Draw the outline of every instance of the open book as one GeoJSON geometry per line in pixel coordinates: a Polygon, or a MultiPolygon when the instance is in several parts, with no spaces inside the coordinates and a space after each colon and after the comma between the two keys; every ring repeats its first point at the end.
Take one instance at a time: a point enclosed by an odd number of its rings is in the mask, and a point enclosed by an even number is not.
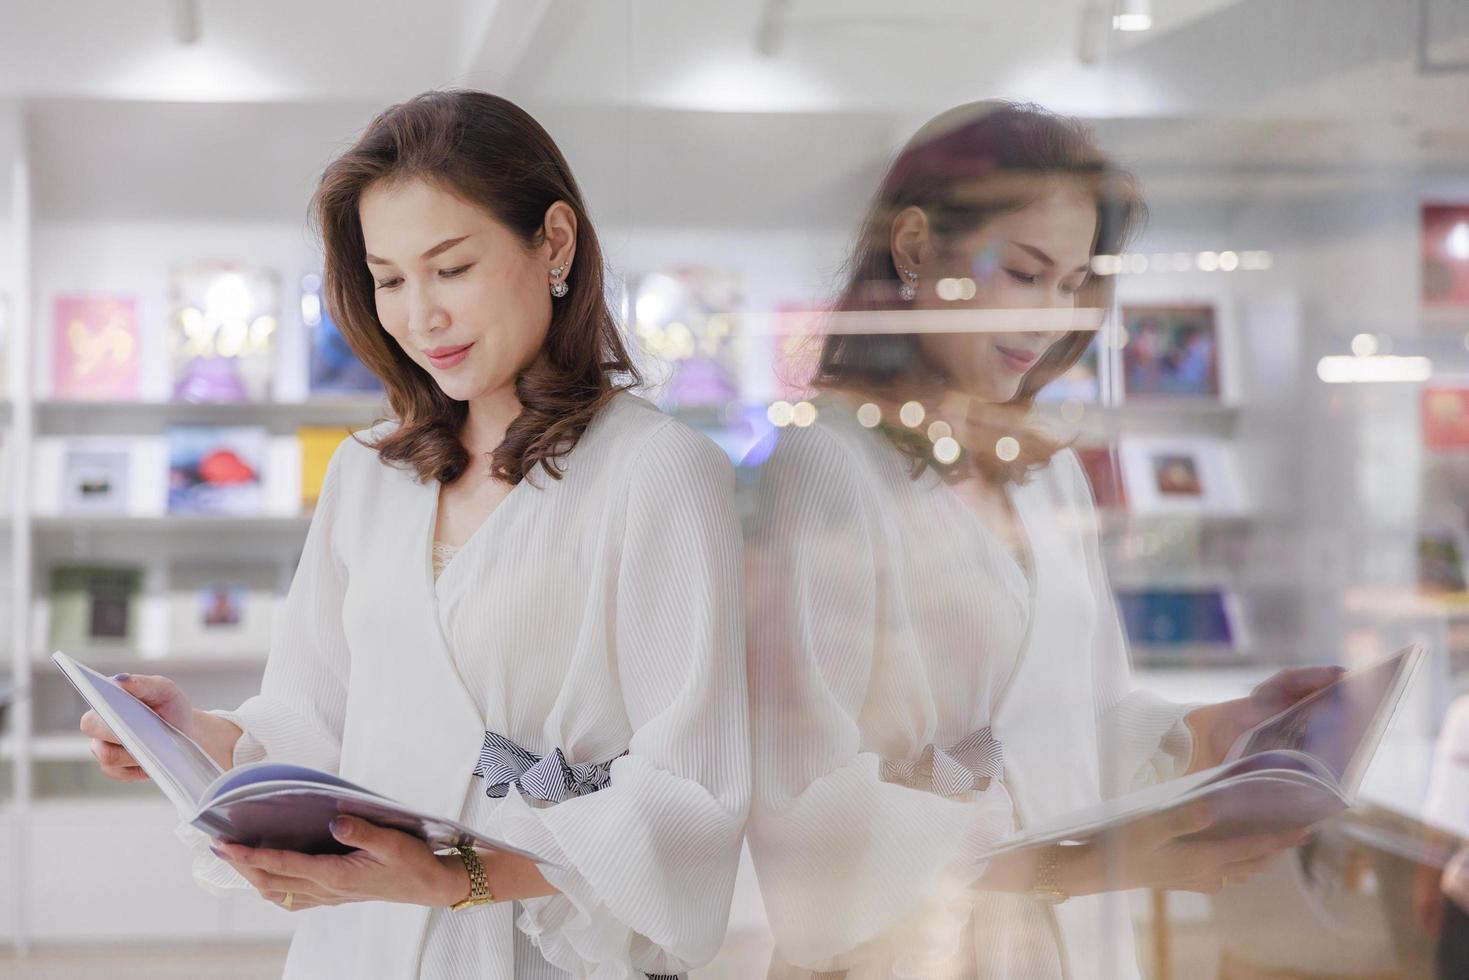
{"type": "Polygon", "coordinates": [[[1143,789],[1029,828],[1005,841],[991,853],[998,854],[1051,844],[1080,844],[1142,819],[1207,800],[1215,818],[1195,839],[1218,839],[1306,828],[1351,807],[1364,773],[1425,651],[1417,644],[1366,667],[1351,672],[1242,734],[1216,767],[1143,789]]]}
{"type": "Polygon", "coordinates": [[[328,824],[339,814],[349,815],[419,837],[436,850],[467,844],[514,853],[535,860],[540,859],[448,819],[423,814],[325,772],[299,766],[261,762],[223,771],[200,746],[109,678],[81,664],[59,651],[51,658],[178,810],[181,818],[207,834],[234,843],[313,854],[345,853],[352,849],[333,838],[328,824]]]}

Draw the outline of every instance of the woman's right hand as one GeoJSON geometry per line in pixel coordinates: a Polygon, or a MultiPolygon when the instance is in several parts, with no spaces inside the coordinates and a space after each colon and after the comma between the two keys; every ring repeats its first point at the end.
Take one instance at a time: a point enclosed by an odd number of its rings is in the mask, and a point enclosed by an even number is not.
{"type": "Polygon", "coordinates": [[[1239,884],[1265,868],[1284,852],[1304,844],[1311,834],[1306,828],[1211,840],[1189,839],[1210,827],[1215,817],[1207,802],[1201,802],[1131,823],[1083,847],[1060,871],[1063,890],[1078,895],[1104,891],[1146,888],[1216,893],[1227,885],[1239,884]]]}
{"type": "MultiPolygon", "coordinates": [[[[162,676],[118,674],[113,679],[125,690],[186,735],[194,737],[194,711],[188,699],[174,682],[162,676]]],[[[126,782],[144,780],[148,777],[128,751],[120,744],[112,731],[95,711],[89,710],[81,717],[80,730],[90,738],[90,751],[104,774],[110,778],[126,782]]]]}

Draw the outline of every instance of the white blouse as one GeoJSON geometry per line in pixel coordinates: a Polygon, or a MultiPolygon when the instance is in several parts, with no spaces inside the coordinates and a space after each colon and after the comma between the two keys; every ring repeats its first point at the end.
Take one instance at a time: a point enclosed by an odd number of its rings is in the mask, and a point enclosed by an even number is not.
{"type": "MultiPolygon", "coordinates": [[[[334,456],[258,695],[227,715],[243,729],[235,764],[264,758],[316,766],[424,811],[448,814],[555,863],[542,871],[561,895],[454,912],[393,903],[360,903],[303,912],[285,969],[287,977],[616,978],[683,972],[714,957],[725,931],[750,784],[743,651],[741,546],[730,463],[711,442],[639,398],[622,393],[597,417],[565,461],[562,480],[538,473],[514,488],[435,578],[431,555],[440,485],[381,462],[375,452],[349,439],[334,456]],[[487,730],[541,756],[559,748],[569,764],[612,762],[608,787],[549,806],[511,787],[504,799],[490,799],[474,769],[487,730]]],[[[201,855],[198,876],[215,886],[244,884],[227,865],[201,855]]]]}
{"type": "Polygon", "coordinates": [[[1008,490],[1030,554],[1029,573],[932,469],[913,479],[910,462],[880,433],[862,428],[846,398],[822,396],[815,425],[784,430],[762,470],[751,542],[750,674],[755,775],[750,844],[778,947],[771,977],[806,977],[826,971],[853,980],[893,977],[1113,977],[1137,975],[1126,908],[1119,895],[1071,899],[1053,911],[1024,895],[973,890],[986,849],[1016,830],[1182,770],[1192,750],[1182,708],[1132,690],[1124,642],[1100,558],[1090,491],[1075,455],[1064,451],[1028,483],[1008,490]],[[1004,775],[946,795],[906,776],[935,757],[958,752],[961,739],[986,729],[1000,744],[1004,775]]]}

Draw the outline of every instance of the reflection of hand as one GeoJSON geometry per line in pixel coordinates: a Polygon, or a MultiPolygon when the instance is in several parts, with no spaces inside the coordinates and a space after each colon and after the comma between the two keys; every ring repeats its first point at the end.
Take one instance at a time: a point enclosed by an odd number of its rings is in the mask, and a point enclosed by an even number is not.
{"type": "MultiPolygon", "coordinates": [[[[130,694],[186,735],[193,736],[193,710],[187,698],[174,682],[162,676],[133,676],[121,674],[113,679],[130,694]]],[[[108,725],[93,711],[89,710],[81,717],[80,730],[91,738],[90,750],[105,775],[118,781],[137,781],[149,778],[131,754],[122,746],[108,725]]]]}
{"type": "Polygon", "coordinates": [[[1215,893],[1226,885],[1240,884],[1272,863],[1280,854],[1305,842],[1311,835],[1302,829],[1215,840],[1185,839],[1207,829],[1215,820],[1210,804],[1202,801],[1129,823],[1080,848],[1060,869],[1062,890],[1075,895],[1143,887],[1215,893]]]}
{"type": "MultiPolygon", "coordinates": [[[[419,838],[344,815],[333,820],[333,836],[357,849],[345,855],[311,855],[216,842],[211,849],[242,874],[265,899],[294,911],[359,901],[385,901],[445,908],[467,897],[471,887],[463,861],[456,855],[438,856],[419,838]]],[[[496,900],[527,898],[555,893],[530,859],[497,851],[479,853],[496,900]]]]}
{"type": "Polygon", "coordinates": [[[1436,937],[1442,929],[1443,893],[1440,883],[1442,872],[1438,869],[1422,865],[1415,876],[1412,895],[1412,906],[1415,917],[1430,937],[1436,937]]]}
{"type": "Polygon", "coordinates": [[[1469,845],[1461,847],[1453,856],[1445,867],[1440,880],[1441,892],[1463,910],[1469,913],[1469,845]]]}
{"type": "Polygon", "coordinates": [[[1194,772],[1220,764],[1232,745],[1244,732],[1339,679],[1345,671],[1341,666],[1283,669],[1255,688],[1247,697],[1200,707],[1188,713],[1185,718],[1194,736],[1194,750],[1189,771],[1194,772]]]}

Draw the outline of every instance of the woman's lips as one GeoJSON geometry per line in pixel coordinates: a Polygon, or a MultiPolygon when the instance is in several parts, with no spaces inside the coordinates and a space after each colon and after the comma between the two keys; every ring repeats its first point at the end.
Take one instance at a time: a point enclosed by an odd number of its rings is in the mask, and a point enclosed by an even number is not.
{"type": "Polygon", "coordinates": [[[1017,373],[1023,373],[1031,367],[1038,356],[1035,352],[996,345],[996,349],[1007,367],[1017,373]]]}
{"type": "Polygon", "coordinates": [[[467,355],[473,343],[455,347],[442,347],[424,351],[425,355],[433,366],[440,369],[451,368],[461,362],[467,355]]]}

